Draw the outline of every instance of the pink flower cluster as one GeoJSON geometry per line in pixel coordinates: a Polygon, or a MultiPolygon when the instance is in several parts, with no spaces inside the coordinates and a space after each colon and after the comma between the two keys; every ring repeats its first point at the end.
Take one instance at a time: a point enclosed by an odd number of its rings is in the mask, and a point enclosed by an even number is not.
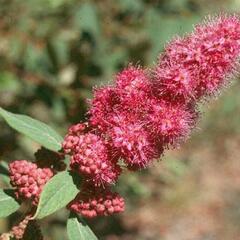
{"type": "Polygon", "coordinates": [[[121,170],[118,164],[120,158],[125,164],[125,168],[134,171],[147,167],[155,159],[160,158],[166,149],[176,147],[188,137],[195,126],[199,116],[197,108],[200,101],[216,94],[227,82],[228,77],[234,73],[240,51],[240,19],[234,16],[227,17],[221,16],[202,25],[197,26],[194,32],[182,38],[175,39],[166,47],[165,51],[159,58],[157,64],[150,69],[145,69],[131,65],[117,75],[112,85],[95,89],[94,98],[90,101],[89,118],[88,122],[84,124],[80,123],[71,127],[64,141],[63,146],[65,153],[71,155],[71,168],[82,176],[86,182],[94,187],[95,191],[83,189],[76,198],[69,205],[70,209],[87,217],[94,217],[98,215],[107,215],[124,210],[124,201],[118,195],[106,193],[110,185],[116,182],[121,170]],[[104,203],[105,199],[113,199],[110,208],[104,203]]]}
{"type": "Polygon", "coordinates": [[[32,216],[31,215],[27,215],[18,225],[13,227],[11,230],[11,232],[15,239],[23,239],[23,236],[29,222],[32,216]]]}
{"type": "MultiPolygon", "coordinates": [[[[34,238],[36,240],[42,240],[44,239],[42,235],[41,230],[36,220],[32,220],[32,214],[28,214],[30,215],[26,215],[24,219],[18,224],[12,227],[10,234],[11,238],[13,238],[17,240],[24,239],[30,239],[34,238]]],[[[10,239],[8,236],[6,239],[10,239]]],[[[3,239],[5,239],[4,237],[3,239]]]]}
{"type": "Polygon", "coordinates": [[[124,199],[118,194],[112,192],[108,189],[94,188],[91,186],[85,186],[72,202],[69,205],[69,209],[78,213],[85,217],[90,218],[92,218],[98,216],[106,216],[110,215],[124,211],[125,205],[124,199]]]}
{"type": "Polygon", "coordinates": [[[120,174],[121,170],[119,166],[112,159],[109,151],[108,146],[100,137],[92,133],[87,133],[87,134],[79,136],[79,140],[78,145],[79,149],[77,153],[72,156],[71,161],[71,168],[75,170],[84,176],[85,176],[86,180],[92,182],[96,186],[100,186],[104,184],[109,184],[114,183],[120,174]]]}
{"type": "Polygon", "coordinates": [[[90,108],[88,112],[89,120],[85,123],[79,123],[70,127],[62,145],[64,153],[50,154],[43,149],[36,153],[37,163],[31,163],[24,160],[16,161],[10,164],[10,173],[11,183],[16,189],[16,196],[21,199],[31,199],[33,204],[37,204],[43,187],[55,172],[63,170],[66,166],[61,160],[64,154],[71,155],[70,166],[71,170],[78,173],[83,179],[82,190],[68,206],[69,209],[89,218],[122,212],[124,208],[124,199],[109,189],[115,183],[124,169],[135,171],[147,167],[155,159],[159,159],[167,149],[174,148],[187,139],[194,128],[199,117],[198,108],[199,102],[217,94],[222,87],[228,83],[229,77],[235,73],[240,52],[240,19],[234,16],[227,17],[221,16],[202,25],[197,26],[194,32],[182,38],[175,39],[168,45],[153,68],[145,69],[139,66],[129,66],[117,75],[112,85],[95,89],[93,98],[90,102],[90,108]]]}
{"type": "Polygon", "coordinates": [[[44,186],[47,182],[53,175],[53,171],[49,168],[40,168],[34,163],[24,160],[17,160],[9,164],[10,175],[11,185],[16,188],[16,189],[15,193],[17,198],[23,200],[29,199],[32,201],[33,205],[37,205],[37,204],[39,200],[40,194],[44,186]]]}

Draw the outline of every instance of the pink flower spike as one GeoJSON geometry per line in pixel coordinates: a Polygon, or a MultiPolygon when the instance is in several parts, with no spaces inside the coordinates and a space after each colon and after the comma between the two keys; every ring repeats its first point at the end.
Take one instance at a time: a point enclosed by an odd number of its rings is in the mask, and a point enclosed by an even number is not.
{"type": "Polygon", "coordinates": [[[197,100],[209,96],[215,95],[223,85],[225,85],[228,76],[234,73],[240,50],[240,22],[239,18],[234,16],[230,17],[221,16],[196,27],[195,31],[185,37],[174,40],[167,46],[164,54],[160,57],[159,61],[154,70],[154,88],[158,97],[164,97],[168,99],[177,99],[183,101],[197,100]]]}

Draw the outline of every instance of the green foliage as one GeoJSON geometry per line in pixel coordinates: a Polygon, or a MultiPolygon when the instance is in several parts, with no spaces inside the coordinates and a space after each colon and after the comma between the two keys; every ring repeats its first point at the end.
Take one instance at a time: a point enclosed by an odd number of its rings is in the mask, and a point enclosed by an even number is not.
{"type": "Polygon", "coordinates": [[[4,71],[6,72],[0,72],[0,93],[3,93],[5,91],[16,92],[20,90],[21,88],[21,86],[18,80],[15,75],[10,72],[4,71]]]}
{"type": "Polygon", "coordinates": [[[0,180],[1,180],[6,184],[8,185],[10,182],[9,174],[8,169],[8,164],[5,162],[1,161],[0,164],[0,180]]]}
{"type": "Polygon", "coordinates": [[[23,134],[29,137],[33,140],[39,143],[46,148],[55,151],[57,151],[61,149],[61,144],[63,140],[61,136],[50,127],[44,123],[41,122],[37,120],[31,118],[27,116],[18,114],[14,114],[5,110],[1,108],[0,109],[0,114],[11,127],[23,134]]]}
{"type": "Polygon", "coordinates": [[[38,219],[44,218],[45,217],[51,214],[64,207],[72,200],[73,200],[79,191],[73,177],[69,172],[65,171],[58,174],[53,177],[45,186],[42,193],[41,194],[40,199],[36,213],[34,217],[38,219]]]}
{"type": "Polygon", "coordinates": [[[6,190],[0,189],[0,218],[6,217],[15,212],[19,207],[19,203],[14,199],[13,194],[14,196],[13,190],[6,190]]]}
{"type": "Polygon", "coordinates": [[[92,34],[93,34],[94,37],[98,38],[100,33],[99,19],[98,18],[97,14],[97,10],[93,4],[89,3],[84,3],[79,9],[78,8],[74,17],[74,22],[76,27],[79,27],[82,31],[86,31],[92,34]]]}
{"type": "MultiPolygon", "coordinates": [[[[61,134],[65,133],[68,126],[84,119],[86,115],[86,98],[91,98],[93,86],[105,84],[112,81],[114,74],[130,62],[147,66],[151,65],[169,40],[177,34],[181,35],[192,30],[192,24],[209,14],[232,10],[236,12],[240,9],[239,0],[216,0],[210,1],[200,0],[119,0],[113,1],[81,0],[30,0],[26,1],[14,0],[0,0],[0,62],[0,106],[13,112],[28,113],[33,117],[47,123],[54,123],[53,128],[61,130],[61,134]]],[[[165,185],[172,186],[179,182],[179,178],[184,177],[189,166],[188,162],[179,160],[179,156],[171,157],[162,163],[158,163],[165,171],[154,173],[158,168],[151,167],[147,177],[144,172],[123,176],[118,185],[128,200],[128,209],[138,210],[139,199],[149,201],[157,195],[161,196],[165,185]]],[[[239,102],[238,85],[226,97],[219,101],[212,111],[207,110],[208,116],[204,116],[203,128],[207,129],[204,134],[198,134],[198,138],[207,144],[213,138],[216,145],[230,140],[225,136],[239,133],[239,102]]],[[[53,130],[43,124],[24,116],[13,114],[1,109],[0,113],[12,127],[49,149],[57,152],[61,147],[62,138],[53,130]]],[[[8,161],[16,159],[32,159],[33,146],[30,141],[26,142],[0,122],[0,151],[1,159],[8,161]]],[[[119,222],[115,223],[112,218],[101,219],[93,223],[101,239],[115,237],[115,232],[122,231],[124,239],[124,231],[129,231],[120,226],[119,222]]],[[[66,239],[59,229],[54,234],[55,220],[62,223],[67,217],[56,213],[52,222],[47,219],[43,221],[44,230],[48,239],[66,239]]],[[[0,184],[9,182],[7,163],[0,161],[0,184]]],[[[58,210],[52,207],[56,201],[55,194],[65,182],[61,182],[55,190],[50,191],[54,201],[45,193],[46,199],[53,211],[58,210]]],[[[128,234],[130,239],[140,239],[145,236],[137,235],[136,231],[131,233],[131,228],[128,234]]],[[[79,229],[76,219],[72,217],[74,229],[79,229]]],[[[38,214],[48,215],[48,209],[44,208],[38,214]]],[[[73,178],[69,176],[67,180],[72,187],[73,178]]],[[[124,222],[124,217],[120,217],[120,222],[124,222]]],[[[62,202],[60,194],[58,201],[62,202]]],[[[156,235],[155,239],[162,238],[156,235]]],[[[164,222],[163,215],[160,220],[164,222]]],[[[225,239],[233,239],[232,236],[225,239]]]]}
{"type": "Polygon", "coordinates": [[[75,214],[71,213],[71,214],[67,222],[67,229],[69,240],[97,240],[97,238],[88,226],[84,221],[83,219],[79,217],[75,214]]]}

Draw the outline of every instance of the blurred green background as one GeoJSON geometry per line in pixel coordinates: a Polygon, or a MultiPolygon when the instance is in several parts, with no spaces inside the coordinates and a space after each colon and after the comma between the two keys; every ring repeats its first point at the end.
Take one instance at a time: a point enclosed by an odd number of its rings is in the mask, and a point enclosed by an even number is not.
{"type": "MultiPolygon", "coordinates": [[[[64,136],[69,125],[84,119],[87,107],[86,99],[92,97],[92,86],[110,83],[114,74],[129,63],[140,64],[148,67],[154,62],[166,43],[177,34],[181,35],[192,30],[192,25],[202,20],[206,15],[224,12],[240,12],[240,0],[91,0],[86,1],[72,0],[0,0],[0,106],[10,111],[26,114],[50,124],[64,136]]],[[[127,200],[127,208],[124,214],[116,216],[87,221],[100,239],[115,240],[240,240],[240,163],[239,159],[240,149],[240,97],[239,93],[240,82],[237,78],[232,86],[218,99],[201,108],[204,113],[199,123],[199,128],[181,149],[167,152],[163,158],[148,169],[136,174],[124,174],[116,187],[127,200]]],[[[0,159],[6,162],[16,159],[34,159],[34,152],[40,147],[35,143],[13,131],[4,122],[0,121],[0,159]]],[[[65,224],[68,213],[64,210],[40,222],[47,240],[67,240],[65,224]]],[[[0,220],[0,232],[7,231],[19,215],[15,214],[6,220],[0,220]]],[[[2,178],[0,185],[5,186],[2,178]]]]}

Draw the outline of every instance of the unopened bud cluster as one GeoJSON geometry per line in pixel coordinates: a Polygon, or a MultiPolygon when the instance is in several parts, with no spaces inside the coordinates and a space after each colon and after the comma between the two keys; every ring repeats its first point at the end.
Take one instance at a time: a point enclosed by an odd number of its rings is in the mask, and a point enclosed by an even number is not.
{"type": "Polygon", "coordinates": [[[24,160],[17,160],[9,164],[10,176],[11,184],[15,189],[15,193],[17,198],[21,200],[26,200],[28,199],[32,201],[33,205],[37,205],[41,191],[42,191],[43,187],[47,182],[53,175],[53,171],[49,168],[40,168],[34,163],[24,160]]]}
{"type": "Polygon", "coordinates": [[[14,236],[14,238],[18,240],[19,239],[23,239],[23,235],[24,235],[26,229],[31,217],[30,215],[27,215],[18,225],[14,226],[11,230],[12,236],[14,236]]]}
{"type": "Polygon", "coordinates": [[[112,85],[95,89],[93,98],[90,102],[89,118],[87,123],[80,123],[71,127],[64,140],[63,147],[65,153],[71,155],[71,168],[82,176],[87,184],[91,184],[95,191],[82,190],[75,199],[67,206],[72,210],[88,217],[94,217],[100,215],[109,215],[115,212],[121,212],[124,208],[124,201],[120,196],[109,192],[109,185],[116,182],[121,170],[117,163],[120,159],[124,162],[127,169],[134,171],[147,167],[155,159],[159,159],[167,148],[174,148],[187,139],[194,128],[199,117],[198,104],[202,100],[208,100],[210,96],[215,96],[223,86],[228,83],[228,78],[235,70],[240,51],[240,20],[236,17],[227,17],[221,16],[195,28],[194,32],[182,38],[175,39],[166,47],[165,52],[160,56],[156,65],[149,69],[145,69],[131,65],[117,75],[112,85]]]}
{"type": "Polygon", "coordinates": [[[37,224],[36,220],[32,220],[32,215],[27,215],[19,224],[11,228],[10,235],[16,239],[16,240],[25,239],[44,240],[40,229],[38,224],[37,224]]]}
{"type": "Polygon", "coordinates": [[[92,218],[98,216],[106,216],[110,215],[124,211],[125,204],[124,200],[118,193],[114,193],[112,192],[108,189],[93,188],[90,186],[86,186],[88,187],[83,187],[81,191],[76,197],[69,205],[69,209],[78,213],[85,217],[90,218],[92,218]]]}
{"type": "Polygon", "coordinates": [[[29,200],[31,204],[35,206],[38,204],[40,195],[45,185],[49,180],[55,174],[59,171],[62,171],[66,169],[66,165],[63,161],[65,154],[52,152],[44,148],[40,148],[35,154],[36,162],[30,162],[26,160],[16,160],[10,163],[9,166],[10,181],[11,185],[15,188],[15,194],[18,200],[24,201],[25,200],[29,200]]]}

